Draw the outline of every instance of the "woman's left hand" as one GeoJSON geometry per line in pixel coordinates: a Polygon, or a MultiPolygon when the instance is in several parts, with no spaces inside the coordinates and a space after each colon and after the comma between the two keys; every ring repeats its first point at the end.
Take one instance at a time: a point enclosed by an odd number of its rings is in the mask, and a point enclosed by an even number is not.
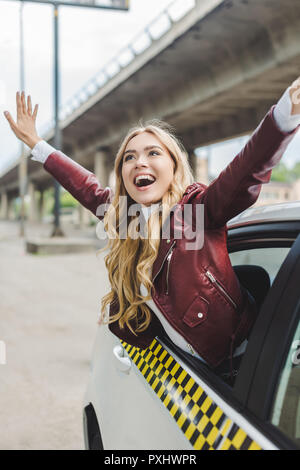
{"type": "Polygon", "coordinates": [[[292,84],[289,92],[292,104],[292,108],[291,113],[292,115],[299,114],[300,114],[300,76],[299,78],[295,80],[292,84]]]}

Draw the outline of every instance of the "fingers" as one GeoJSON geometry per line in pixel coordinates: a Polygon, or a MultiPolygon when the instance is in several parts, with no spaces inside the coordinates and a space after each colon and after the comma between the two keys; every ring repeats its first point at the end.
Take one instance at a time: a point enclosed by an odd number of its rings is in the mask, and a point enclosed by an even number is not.
{"type": "Polygon", "coordinates": [[[291,88],[297,88],[300,84],[300,77],[299,77],[292,83],[291,88]]]}
{"type": "Polygon", "coordinates": [[[27,106],[28,112],[31,116],[32,112],[32,108],[31,97],[32,96],[28,95],[27,100],[27,106]]]}
{"type": "Polygon", "coordinates": [[[32,113],[32,104],[31,97],[29,94],[27,98],[27,103],[26,105],[26,100],[24,90],[22,93],[18,92],[16,94],[16,101],[17,115],[17,119],[21,118],[25,115],[32,116],[36,118],[37,111],[36,106],[37,108],[37,105],[35,106],[34,113],[32,113]]]}
{"type": "Polygon", "coordinates": [[[36,104],[34,110],[33,115],[32,115],[35,121],[37,115],[38,109],[38,104],[36,104]]]}
{"type": "Polygon", "coordinates": [[[25,97],[25,93],[23,91],[21,94],[21,106],[23,114],[26,114],[27,112],[25,97]]]}
{"type": "Polygon", "coordinates": [[[27,111],[25,99],[25,95],[24,90],[22,93],[18,92],[16,94],[16,99],[17,115],[17,119],[19,119],[25,114],[27,114],[27,111]]]}
{"type": "Polygon", "coordinates": [[[289,93],[292,104],[292,108],[291,113],[292,115],[299,114],[300,112],[300,77],[298,77],[293,83],[291,86],[289,93]]]}
{"type": "Polygon", "coordinates": [[[16,94],[16,102],[17,116],[17,120],[21,118],[22,112],[22,107],[21,103],[20,94],[18,91],[16,94]]]}
{"type": "Polygon", "coordinates": [[[13,130],[16,128],[16,124],[12,117],[8,111],[5,111],[4,114],[8,122],[13,130]]]}

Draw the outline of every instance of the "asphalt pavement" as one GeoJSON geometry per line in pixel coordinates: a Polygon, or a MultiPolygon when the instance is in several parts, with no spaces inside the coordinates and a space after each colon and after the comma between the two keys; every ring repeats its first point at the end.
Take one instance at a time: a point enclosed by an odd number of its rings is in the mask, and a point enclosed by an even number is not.
{"type": "MultiPolygon", "coordinates": [[[[100,310],[101,298],[110,289],[103,259],[104,255],[97,256],[96,252],[88,253],[53,255],[32,255],[26,253],[24,239],[19,237],[19,223],[11,221],[0,221],[0,341],[4,342],[6,350],[6,364],[0,364],[0,449],[19,449],[80,450],[84,448],[82,421],[82,405],[89,372],[89,366],[94,340],[98,326],[97,321],[100,310]]],[[[90,227],[84,230],[76,230],[71,226],[63,226],[67,236],[95,238],[95,227],[90,227]]],[[[48,235],[52,231],[49,224],[27,224],[26,231],[27,235],[48,235]]]]}

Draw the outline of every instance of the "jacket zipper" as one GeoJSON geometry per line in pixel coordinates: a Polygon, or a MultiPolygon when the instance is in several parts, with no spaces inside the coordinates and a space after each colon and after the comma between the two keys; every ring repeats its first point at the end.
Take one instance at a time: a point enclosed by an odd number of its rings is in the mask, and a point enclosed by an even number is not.
{"type": "Polygon", "coordinates": [[[160,267],[155,276],[152,280],[153,283],[154,281],[160,272],[164,264],[170,253],[171,252],[172,252],[174,247],[176,243],[176,239],[172,244],[170,248],[164,258],[162,262],[160,267]]]}
{"type": "MultiPolygon", "coordinates": [[[[176,240],[174,240],[170,248],[164,258],[159,269],[156,274],[152,280],[152,282],[153,282],[161,271],[166,259],[168,260],[167,279],[167,293],[168,291],[168,278],[169,272],[170,262],[172,255],[176,242],[176,240]]],[[[180,333],[187,343],[186,343],[189,350],[192,355],[195,355],[196,353],[191,344],[189,344],[187,338],[183,336],[181,331],[170,322],[170,325],[179,333],[180,333]]],[[[157,305],[158,309],[159,308],[161,306],[157,305]]],[[[156,305],[155,297],[154,299],[155,303],[156,305]]]]}
{"type": "Polygon", "coordinates": [[[167,258],[167,269],[166,282],[167,286],[165,294],[168,295],[169,291],[169,275],[170,263],[172,256],[174,248],[174,245],[172,245],[171,250],[168,255],[167,258]]]}
{"type": "Polygon", "coordinates": [[[237,311],[237,306],[236,304],[232,298],[223,287],[219,282],[208,269],[205,273],[206,275],[209,279],[226,298],[237,311]]]}

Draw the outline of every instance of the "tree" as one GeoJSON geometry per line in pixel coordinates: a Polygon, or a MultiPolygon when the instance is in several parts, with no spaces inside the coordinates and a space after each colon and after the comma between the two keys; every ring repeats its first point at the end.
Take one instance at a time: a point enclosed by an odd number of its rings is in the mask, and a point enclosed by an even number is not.
{"type": "Polygon", "coordinates": [[[69,207],[74,208],[78,206],[79,204],[77,200],[68,192],[67,191],[61,193],[60,200],[61,207],[69,207]]]}
{"type": "MultiPolygon", "coordinates": [[[[53,214],[54,202],[54,189],[52,188],[48,188],[48,189],[44,191],[44,201],[45,213],[48,214],[53,214]]],[[[61,207],[67,207],[74,208],[78,206],[79,204],[77,200],[68,192],[63,190],[61,193],[60,198],[60,203],[61,207]]]]}
{"type": "Polygon", "coordinates": [[[289,170],[283,162],[281,162],[272,170],[271,181],[284,182],[291,182],[293,179],[292,175],[291,170],[289,170]]]}
{"type": "Polygon", "coordinates": [[[300,179],[300,162],[296,162],[292,168],[290,169],[282,162],[281,162],[272,170],[271,181],[273,181],[291,183],[298,179],[300,179]]]}
{"type": "Polygon", "coordinates": [[[294,178],[295,179],[299,179],[300,177],[300,162],[297,162],[294,166],[292,170],[294,178]]]}

